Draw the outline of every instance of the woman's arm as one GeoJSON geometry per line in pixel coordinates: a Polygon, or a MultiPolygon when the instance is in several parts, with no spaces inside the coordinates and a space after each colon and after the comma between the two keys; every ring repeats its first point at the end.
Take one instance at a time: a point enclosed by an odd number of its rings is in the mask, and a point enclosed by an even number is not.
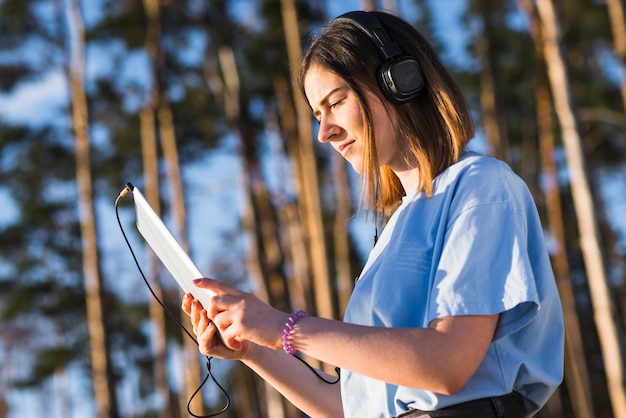
{"type": "Polygon", "coordinates": [[[295,325],[292,341],[293,347],[315,358],[370,377],[401,386],[413,387],[448,395],[459,391],[469,380],[478,368],[487,351],[494,332],[498,315],[488,316],[466,316],[446,317],[433,321],[428,328],[396,328],[368,327],[311,317],[302,318],[295,325]]]}
{"type": "MultiPolygon", "coordinates": [[[[308,367],[292,356],[285,353],[281,350],[273,350],[268,348],[257,346],[253,353],[241,361],[245,364],[276,389],[300,410],[312,417],[325,417],[334,418],[343,416],[342,404],[339,384],[328,384],[317,377],[308,367]]],[[[327,381],[335,381],[337,377],[318,371],[327,381]]]]}
{"type": "MultiPolygon", "coordinates": [[[[449,316],[432,321],[428,328],[397,328],[369,327],[312,317],[306,317],[297,321],[292,336],[292,345],[303,353],[327,363],[393,384],[418,388],[444,394],[455,393],[463,387],[479,367],[490,345],[499,315],[479,316],[449,316]]],[[[269,306],[253,296],[223,283],[209,279],[202,279],[197,286],[211,289],[216,293],[208,310],[208,317],[214,321],[227,347],[240,351],[246,341],[273,349],[280,349],[282,345],[282,331],[289,315],[269,306]]]]}

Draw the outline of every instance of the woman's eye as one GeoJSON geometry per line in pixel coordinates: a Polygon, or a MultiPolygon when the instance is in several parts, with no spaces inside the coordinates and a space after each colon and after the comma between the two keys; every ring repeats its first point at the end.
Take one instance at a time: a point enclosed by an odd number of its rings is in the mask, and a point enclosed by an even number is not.
{"type": "Polygon", "coordinates": [[[334,102],[330,103],[329,107],[332,109],[339,105],[340,104],[341,104],[344,99],[342,98],[334,102]]]}

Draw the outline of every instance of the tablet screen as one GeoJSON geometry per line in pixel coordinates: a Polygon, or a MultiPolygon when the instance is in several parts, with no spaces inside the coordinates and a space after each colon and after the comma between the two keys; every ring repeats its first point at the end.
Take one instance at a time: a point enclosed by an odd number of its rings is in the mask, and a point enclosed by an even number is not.
{"type": "Polygon", "coordinates": [[[138,230],[148,244],[183,290],[190,293],[206,307],[212,292],[206,289],[197,288],[193,283],[194,279],[205,277],[196,266],[171,233],[141,193],[137,187],[131,187],[135,205],[137,221],[136,222],[138,230]]]}

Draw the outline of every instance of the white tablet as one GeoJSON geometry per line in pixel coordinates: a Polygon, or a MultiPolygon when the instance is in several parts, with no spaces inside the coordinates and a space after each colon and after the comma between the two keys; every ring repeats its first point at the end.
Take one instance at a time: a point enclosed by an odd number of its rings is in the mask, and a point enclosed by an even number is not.
{"type": "Polygon", "coordinates": [[[193,283],[194,279],[205,277],[196,266],[171,233],[138,189],[128,182],[127,187],[132,190],[136,212],[136,225],[141,235],[184,291],[192,294],[205,307],[209,306],[208,299],[214,292],[196,287],[193,283]]]}

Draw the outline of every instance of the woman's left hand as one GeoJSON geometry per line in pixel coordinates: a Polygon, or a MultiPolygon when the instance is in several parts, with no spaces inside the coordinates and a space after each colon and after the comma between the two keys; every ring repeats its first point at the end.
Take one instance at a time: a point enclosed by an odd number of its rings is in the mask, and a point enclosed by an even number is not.
{"type": "Polygon", "coordinates": [[[241,350],[244,342],[248,341],[256,344],[274,349],[282,349],[282,334],[285,324],[288,320],[289,314],[280,311],[263,302],[253,295],[240,290],[223,282],[207,278],[203,278],[196,283],[197,287],[211,290],[217,294],[210,299],[210,306],[205,307],[208,317],[216,326],[225,345],[232,350],[241,350]]]}

